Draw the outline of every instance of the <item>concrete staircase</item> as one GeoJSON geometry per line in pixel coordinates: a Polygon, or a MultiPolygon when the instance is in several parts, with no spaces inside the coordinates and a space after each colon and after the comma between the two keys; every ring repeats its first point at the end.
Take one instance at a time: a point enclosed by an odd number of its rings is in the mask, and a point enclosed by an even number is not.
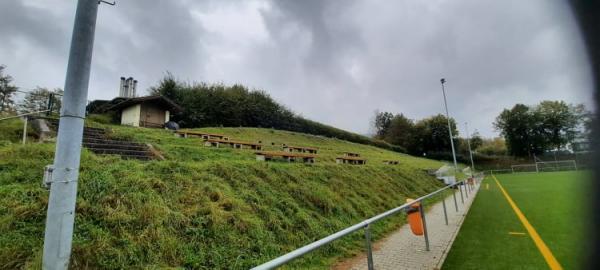
{"type": "MultiPolygon", "coordinates": [[[[152,160],[156,157],[152,150],[147,145],[127,140],[109,138],[105,129],[89,127],[84,127],[83,138],[83,142],[82,146],[99,155],[118,155],[124,159],[152,160]]],[[[58,130],[58,119],[50,119],[46,118],[45,120],[56,130],[58,130]]]]}

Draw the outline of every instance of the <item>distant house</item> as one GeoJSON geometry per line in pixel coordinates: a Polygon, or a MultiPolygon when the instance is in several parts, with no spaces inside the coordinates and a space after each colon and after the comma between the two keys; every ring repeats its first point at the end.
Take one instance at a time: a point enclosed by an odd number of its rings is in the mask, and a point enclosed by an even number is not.
{"type": "Polygon", "coordinates": [[[169,121],[172,113],[177,113],[181,111],[181,107],[166,97],[160,96],[148,96],[142,97],[129,98],[107,109],[107,111],[112,111],[120,113],[120,121],[122,125],[127,125],[139,127],[163,127],[165,123],[169,121]]]}

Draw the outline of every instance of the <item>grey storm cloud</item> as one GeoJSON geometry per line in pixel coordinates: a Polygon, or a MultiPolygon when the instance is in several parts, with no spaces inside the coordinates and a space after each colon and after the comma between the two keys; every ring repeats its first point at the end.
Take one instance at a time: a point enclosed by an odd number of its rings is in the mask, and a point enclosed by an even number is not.
{"type": "MultiPolygon", "coordinates": [[[[517,103],[534,104],[545,99],[558,99],[591,106],[592,80],[580,34],[567,4],[557,0],[506,1],[478,0],[386,1],[382,0],[278,1],[273,0],[231,1],[152,0],[148,1],[118,0],[116,6],[102,5],[99,12],[90,86],[90,99],[109,99],[117,94],[119,76],[132,76],[139,80],[142,91],[157,83],[167,70],[183,80],[242,84],[264,90],[296,112],[308,118],[360,133],[369,133],[369,124],[375,110],[401,113],[416,119],[444,112],[439,78],[446,77],[450,114],[460,123],[469,122],[471,130],[476,129],[486,136],[496,136],[492,123],[501,110],[517,103]]],[[[0,59],[20,87],[27,89],[37,86],[62,87],[75,8],[74,1],[46,0],[0,0],[0,59]]]]}

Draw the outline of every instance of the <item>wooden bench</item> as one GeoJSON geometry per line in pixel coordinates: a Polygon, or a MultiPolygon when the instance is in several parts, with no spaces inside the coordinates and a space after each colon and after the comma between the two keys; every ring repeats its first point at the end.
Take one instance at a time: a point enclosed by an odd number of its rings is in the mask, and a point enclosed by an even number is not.
{"type": "Polygon", "coordinates": [[[360,154],[356,153],[348,152],[343,152],[343,156],[346,157],[360,157],[360,154]]]}
{"type": "Polygon", "coordinates": [[[230,139],[228,136],[220,134],[216,134],[204,132],[197,131],[183,130],[179,130],[175,132],[176,136],[183,137],[185,138],[193,136],[194,137],[200,137],[205,140],[212,139],[228,140],[230,139]]]}
{"type": "Polygon", "coordinates": [[[308,153],[311,154],[317,154],[318,149],[317,148],[309,147],[298,146],[294,146],[283,144],[282,149],[283,147],[283,151],[290,152],[308,153]]]}
{"type": "Polygon", "coordinates": [[[399,161],[395,160],[383,160],[383,163],[387,165],[398,165],[399,163],[399,161]]]}
{"type": "Polygon", "coordinates": [[[314,163],[315,161],[316,155],[312,154],[297,153],[293,153],[284,151],[258,151],[260,152],[255,152],[256,156],[256,160],[261,161],[268,161],[274,158],[275,157],[281,157],[288,161],[289,162],[295,161],[297,159],[302,159],[303,162],[308,163],[314,163]]]}
{"type": "Polygon", "coordinates": [[[362,165],[366,164],[366,162],[367,160],[363,158],[354,156],[342,156],[336,158],[336,163],[339,164],[345,164],[362,165]]]}
{"type": "Polygon", "coordinates": [[[219,147],[223,144],[231,146],[233,148],[237,149],[241,149],[248,148],[254,150],[262,150],[262,145],[259,143],[232,140],[216,139],[206,139],[204,143],[205,146],[219,147]]]}

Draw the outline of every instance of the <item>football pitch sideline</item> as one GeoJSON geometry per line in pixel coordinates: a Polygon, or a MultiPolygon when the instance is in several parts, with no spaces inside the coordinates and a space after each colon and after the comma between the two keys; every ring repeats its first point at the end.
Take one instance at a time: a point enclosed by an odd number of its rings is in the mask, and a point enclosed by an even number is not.
{"type": "Polygon", "coordinates": [[[579,269],[586,249],[585,234],[589,222],[588,215],[588,203],[591,178],[589,172],[581,171],[511,174],[494,175],[485,179],[454,243],[444,264],[443,269],[579,269]]]}

